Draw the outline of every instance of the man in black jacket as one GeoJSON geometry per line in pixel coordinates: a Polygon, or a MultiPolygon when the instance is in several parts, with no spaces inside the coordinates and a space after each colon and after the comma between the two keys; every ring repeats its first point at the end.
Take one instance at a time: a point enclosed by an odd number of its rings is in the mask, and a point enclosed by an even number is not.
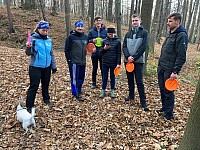
{"type": "Polygon", "coordinates": [[[173,79],[177,79],[180,71],[186,60],[186,53],[188,41],[187,31],[184,27],[180,25],[181,21],[181,14],[177,13],[172,13],[168,18],[167,27],[168,25],[169,31],[165,40],[162,46],[161,53],[158,63],[158,82],[160,90],[162,104],[162,108],[158,110],[155,111],[158,113],[164,113],[163,115],[167,120],[174,119],[174,115],[173,113],[175,97],[174,95],[174,91],[170,91],[165,88],[165,82],[168,78],[173,79]]]}
{"type": "Polygon", "coordinates": [[[140,101],[141,105],[144,109],[144,111],[148,111],[149,110],[146,104],[146,97],[143,80],[143,65],[145,61],[145,51],[148,44],[148,32],[140,25],[141,23],[141,19],[140,15],[136,14],[135,13],[132,17],[132,29],[128,32],[126,34],[124,40],[123,47],[123,51],[125,59],[125,67],[128,61],[134,63],[134,70],[131,72],[126,71],[127,77],[128,79],[129,95],[126,99],[125,97],[125,101],[134,100],[135,94],[135,85],[134,80],[136,80],[137,87],[140,98],[140,101]]]}
{"type": "Polygon", "coordinates": [[[70,73],[70,77],[71,89],[72,95],[74,95],[78,101],[84,101],[80,96],[80,95],[82,91],[82,85],[84,81],[85,76],[86,60],[86,45],[88,42],[88,38],[84,33],[83,31],[84,27],[84,23],[81,21],[77,21],[75,24],[75,30],[71,31],[69,36],[67,37],[65,45],[65,54],[69,68],[70,73]]]}

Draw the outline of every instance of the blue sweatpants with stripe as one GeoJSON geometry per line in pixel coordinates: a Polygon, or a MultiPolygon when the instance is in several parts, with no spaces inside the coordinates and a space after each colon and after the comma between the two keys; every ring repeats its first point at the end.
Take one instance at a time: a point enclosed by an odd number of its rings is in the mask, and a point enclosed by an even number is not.
{"type": "Polygon", "coordinates": [[[71,89],[72,95],[77,95],[81,93],[82,91],[82,86],[84,82],[85,74],[86,65],[81,65],[83,66],[79,65],[70,63],[68,63],[70,73],[70,77],[71,89]]]}

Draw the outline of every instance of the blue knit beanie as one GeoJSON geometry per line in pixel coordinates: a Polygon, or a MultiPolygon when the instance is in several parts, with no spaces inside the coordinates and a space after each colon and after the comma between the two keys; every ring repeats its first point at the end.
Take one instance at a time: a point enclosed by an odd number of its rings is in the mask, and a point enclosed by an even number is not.
{"type": "Polygon", "coordinates": [[[79,20],[80,21],[75,22],[75,26],[74,24],[75,28],[80,27],[84,27],[84,23],[83,22],[79,20]]]}
{"type": "Polygon", "coordinates": [[[49,23],[45,21],[41,21],[39,22],[37,27],[39,28],[37,29],[49,29],[49,23]]]}

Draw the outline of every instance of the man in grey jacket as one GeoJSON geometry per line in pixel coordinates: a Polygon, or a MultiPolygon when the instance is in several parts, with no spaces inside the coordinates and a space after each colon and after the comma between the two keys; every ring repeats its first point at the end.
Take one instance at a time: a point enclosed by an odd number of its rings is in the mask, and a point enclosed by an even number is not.
{"type": "Polygon", "coordinates": [[[125,59],[124,58],[125,63],[125,67],[127,63],[130,62],[134,63],[134,70],[131,72],[126,71],[128,82],[129,91],[129,95],[126,99],[125,97],[125,101],[134,100],[135,94],[135,79],[136,81],[137,87],[140,98],[140,102],[141,106],[144,108],[144,111],[148,111],[149,110],[146,104],[146,97],[143,80],[143,65],[145,61],[145,51],[148,44],[148,33],[141,25],[141,19],[140,15],[136,14],[132,15],[132,29],[126,33],[123,44],[123,51],[125,59]]]}

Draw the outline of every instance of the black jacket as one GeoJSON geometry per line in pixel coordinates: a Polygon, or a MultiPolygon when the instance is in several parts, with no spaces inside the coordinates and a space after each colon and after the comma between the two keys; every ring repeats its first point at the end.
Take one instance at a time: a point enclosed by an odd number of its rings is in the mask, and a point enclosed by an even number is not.
{"type": "Polygon", "coordinates": [[[112,67],[116,67],[116,65],[121,65],[121,42],[119,38],[118,37],[110,38],[107,37],[103,42],[102,45],[103,48],[105,45],[105,44],[109,44],[110,46],[110,48],[106,50],[105,51],[102,47],[101,53],[102,57],[102,64],[108,65],[112,67]]]}
{"type": "Polygon", "coordinates": [[[165,70],[171,71],[178,74],[180,71],[186,60],[186,53],[188,42],[188,38],[186,29],[182,26],[181,25],[172,33],[168,32],[168,34],[162,46],[161,53],[158,63],[158,67],[159,66],[165,70]]]}
{"type": "Polygon", "coordinates": [[[71,63],[79,65],[86,65],[86,45],[88,42],[88,37],[83,33],[76,32],[74,29],[73,31],[71,31],[69,36],[66,38],[65,47],[65,55],[68,62],[69,63],[71,63]]]}

